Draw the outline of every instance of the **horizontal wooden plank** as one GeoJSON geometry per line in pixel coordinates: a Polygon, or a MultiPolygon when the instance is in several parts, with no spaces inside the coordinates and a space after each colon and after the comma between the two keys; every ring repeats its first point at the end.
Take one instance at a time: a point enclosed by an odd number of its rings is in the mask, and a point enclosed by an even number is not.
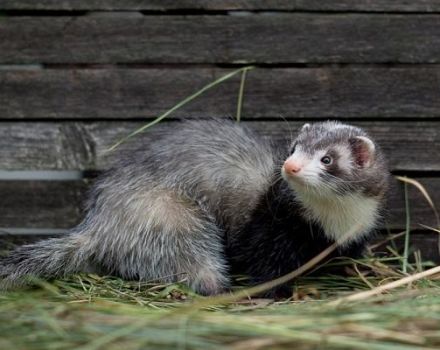
{"type": "MultiPolygon", "coordinates": [[[[438,93],[438,82],[440,78],[440,65],[420,67],[384,68],[298,68],[256,69],[248,72],[244,92],[243,117],[250,119],[266,118],[340,118],[351,119],[374,118],[440,118],[440,101],[438,93]]],[[[231,72],[231,69],[185,68],[146,68],[140,69],[12,69],[0,70],[0,119],[119,119],[154,118],[214,80],[231,72]]],[[[239,74],[210,90],[174,113],[169,117],[218,117],[235,115],[240,78],[239,74]]]]}
{"type": "MultiPolygon", "coordinates": [[[[423,229],[422,224],[430,227],[438,228],[440,223],[437,221],[435,213],[426,200],[421,192],[415,187],[411,185],[408,185],[408,199],[410,210],[410,223],[412,228],[417,229],[423,229]]],[[[387,205],[388,214],[385,214],[386,222],[386,227],[389,229],[404,229],[406,224],[406,216],[404,186],[402,182],[393,179],[387,205]]],[[[426,190],[429,195],[430,195],[435,206],[440,209],[440,178],[415,178],[426,190]]]]}
{"type": "MultiPolygon", "coordinates": [[[[0,181],[0,196],[2,200],[0,204],[0,227],[52,229],[69,228],[79,222],[82,216],[81,205],[88,183],[84,181],[65,181],[61,182],[41,181],[0,181]]],[[[409,190],[409,199],[411,210],[411,226],[416,229],[422,229],[421,224],[436,227],[435,215],[420,193],[412,186],[409,190]]],[[[405,204],[402,184],[394,182],[389,201],[386,227],[390,229],[403,229],[406,223],[405,204]]],[[[434,202],[440,208],[440,178],[421,178],[419,180],[430,194],[434,202]]]]}
{"type": "Polygon", "coordinates": [[[405,12],[409,11],[426,12],[440,11],[440,4],[438,0],[402,0],[398,1],[392,0],[340,0],[336,1],[332,0],[255,0],[253,1],[245,0],[126,0],[122,1],[118,0],[45,0],[41,1],[29,0],[3,0],[0,4],[0,9],[11,10],[132,10],[153,10],[157,11],[176,10],[271,10],[335,11],[386,11],[405,12]]]}
{"type": "Polygon", "coordinates": [[[0,212],[2,213],[0,219],[0,227],[5,228],[12,227],[25,228],[29,227],[38,228],[68,228],[77,224],[81,216],[81,205],[86,189],[86,181],[0,181],[0,212]]]}
{"type": "Polygon", "coordinates": [[[134,16],[127,14],[107,16],[93,16],[3,17],[0,23],[0,63],[6,64],[43,63],[302,63],[306,62],[317,63],[372,63],[404,62],[409,63],[440,62],[440,15],[360,14],[325,14],[279,13],[268,15],[246,16],[134,16]]]}
{"type": "MultiPolygon", "coordinates": [[[[410,255],[409,257],[410,261],[414,261],[414,252],[419,251],[421,256],[421,261],[428,262],[426,261],[431,261],[439,265],[440,263],[439,237],[438,233],[431,231],[412,231],[410,235],[409,245],[410,249],[410,255]]],[[[382,245],[375,247],[374,252],[379,256],[386,256],[390,255],[390,251],[387,248],[387,246],[391,247],[403,255],[405,243],[404,244],[405,237],[400,237],[390,241],[388,241],[382,245]]],[[[372,245],[378,244],[384,240],[384,236],[379,236],[373,240],[372,245]]]]}
{"type": "MultiPolygon", "coordinates": [[[[111,156],[106,156],[105,151],[122,138],[143,125],[143,122],[116,122],[50,122],[28,122],[24,123],[10,122],[4,122],[0,124],[0,170],[100,170],[108,167],[111,156]]],[[[440,171],[440,122],[371,122],[359,121],[354,124],[364,128],[377,140],[384,150],[390,163],[390,168],[395,171],[440,171]]],[[[281,142],[290,138],[303,123],[299,122],[249,122],[242,122],[252,128],[265,137],[281,142]]],[[[163,133],[163,128],[170,125],[157,125],[144,133],[133,138],[120,148],[124,150],[131,150],[147,144],[160,137],[163,133]]]]}

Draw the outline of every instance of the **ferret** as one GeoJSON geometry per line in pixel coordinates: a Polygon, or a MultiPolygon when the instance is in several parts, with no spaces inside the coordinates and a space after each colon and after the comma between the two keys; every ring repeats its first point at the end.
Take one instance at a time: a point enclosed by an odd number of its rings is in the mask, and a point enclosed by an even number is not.
{"type": "Polygon", "coordinates": [[[156,281],[164,283],[183,281],[197,293],[208,295],[221,293],[230,287],[232,274],[245,274],[253,284],[268,281],[296,269],[334,242],[338,242],[337,256],[358,257],[380,222],[389,177],[385,159],[379,147],[363,129],[333,121],[305,124],[288,147],[277,146],[245,127],[229,120],[199,120],[171,124],[160,139],[118,158],[111,169],[101,175],[90,191],[84,220],[66,236],[48,239],[19,247],[0,261],[1,290],[26,284],[27,276],[36,276],[44,279],[57,278],[82,271],[117,276],[129,280],[156,281]]]}

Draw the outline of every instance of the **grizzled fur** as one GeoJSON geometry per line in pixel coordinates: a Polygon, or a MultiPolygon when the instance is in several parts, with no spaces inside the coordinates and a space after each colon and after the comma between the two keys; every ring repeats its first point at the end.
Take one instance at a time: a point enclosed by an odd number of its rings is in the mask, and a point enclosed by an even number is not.
{"type": "Polygon", "coordinates": [[[177,128],[169,128],[161,139],[119,159],[112,168],[100,177],[91,191],[85,220],[66,237],[51,239],[20,247],[0,262],[1,288],[9,288],[22,284],[28,274],[48,279],[82,271],[121,276],[122,278],[171,282],[184,279],[192,289],[205,294],[216,294],[228,288],[230,273],[246,273],[256,282],[274,278],[295,269],[340,237],[338,232],[345,217],[364,214],[345,208],[344,203],[352,198],[350,205],[365,198],[373,201],[365,207],[374,213],[369,217],[371,221],[352,237],[342,242],[337,255],[357,255],[361,251],[365,240],[376,226],[387,181],[387,171],[380,151],[375,151],[374,163],[366,169],[351,165],[354,158],[346,162],[345,166],[337,167],[338,158],[349,152],[362,156],[365,147],[357,149],[355,136],[368,136],[360,129],[333,122],[320,123],[304,126],[289,150],[276,148],[247,129],[227,120],[188,121],[177,128]],[[280,172],[283,161],[297,148],[307,155],[329,148],[336,162],[327,174],[319,174],[320,186],[303,186],[283,174],[283,181],[280,172]],[[320,205],[324,202],[334,209],[334,214],[327,213],[326,205],[315,212],[313,207],[318,199],[320,205]]]}

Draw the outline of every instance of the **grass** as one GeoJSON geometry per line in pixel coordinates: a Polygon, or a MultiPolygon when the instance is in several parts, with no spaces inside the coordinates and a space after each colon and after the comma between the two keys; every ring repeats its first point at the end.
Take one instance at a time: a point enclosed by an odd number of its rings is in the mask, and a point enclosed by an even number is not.
{"type": "MultiPolygon", "coordinates": [[[[164,285],[124,281],[116,278],[82,274],[51,282],[37,281],[38,288],[0,293],[0,349],[48,350],[53,349],[125,349],[234,349],[238,350],[265,349],[358,349],[374,350],[440,349],[440,267],[422,261],[417,250],[411,257],[408,244],[399,252],[391,237],[384,240],[387,252],[380,259],[371,252],[374,247],[370,247],[370,257],[362,260],[335,260],[325,266],[345,270],[343,275],[325,274],[319,277],[313,274],[304,274],[317,266],[319,258],[289,274],[293,288],[292,296],[284,300],[274,300],[247,296],[251,293],[261,291],[261,287],[247,289],[238,287],[231,293],[215,297],[205,297],[194,294],[181,284],[164,285]]],[[[409,242],[409,225],[405,231],[392,237],[405,237],[405,242],[409,242]]],[[[330,246],[325,252],[332,252],[330,246]]]]}
{"type": "MultiPolygon", "coordinates": [[[[419,251],[414,252],[414,262],[409,261],[409,249],[406,243],[402,255],[392,240],[403,235],[407,243],[410,231],[408,226],[405,231],[384,240],[387,251],[386,257],[378,258],[371,251],[379,245],[370,247],[370,257],[362,260],[335,260],[327,264],[325,268],[344,270],[344,275],[323,274],[319,277],[315,274],[306,275],[335,247],[330,247],[299,269],[289,274],[293,288],[292,296],[284,301],[248,297],[278,282],[272,281],[265,285],[251,288],[237,287],[236,291],[216,297],[204,297],[194,294],[181,284],[164,285],[124,281],[116,278],[81,275],[51,282],[37,281],[39,288],[0,294],[0,349],[125,349],[346,349],[391,350],[396,349],[440,349],[440,267],[421,260],[419,251]]],[[[438,217],[430,197],[419,183],[411,179],[404,180],[419,188],[438,217]]],[[[279,282],[287,279],[282,277],[279,282]]]]}
{"type": "MultiPolygon", "coordinates": [[[[114,278],[91,275],[77,275],[67,279],[50,282],[39,282],[40,288],[0,294],[0,349],[11,349],[217,349],[366,349],[370,350],[413,349],[440,349],[440,280],[434,275],[399,287],[389,292],[352,301],[347,297],[359,291],[368,291],[408,276],[401,271],[401,256],[380,259],[373,257],[358,261],[334,261],[331,265],[344,267],[348,275],[301,276],[293,282],[294,290],[291,298],[279,301],[256,298],[208,298],[193,294],[182,285],[163,285],[129,282],[114,278]]],[[[415,273],[430,266],[408,263],[408,270],[415,273]]]]}

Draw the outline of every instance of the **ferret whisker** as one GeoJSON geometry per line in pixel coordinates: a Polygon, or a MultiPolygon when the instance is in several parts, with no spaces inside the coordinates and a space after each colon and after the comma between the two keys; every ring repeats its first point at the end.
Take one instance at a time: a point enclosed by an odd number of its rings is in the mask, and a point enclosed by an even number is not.
{"type": "MultiPolygon", "coordinates": [[[[290,135],[290,141],[291,139],[290,143],[294,142],[293,131],[289,122],[284,116],[280,115],[281,118],[286,125],[287,123],[287,127],[290,135]]],[[[290,145],[289,143],[288,148],[290,145]]]]}

